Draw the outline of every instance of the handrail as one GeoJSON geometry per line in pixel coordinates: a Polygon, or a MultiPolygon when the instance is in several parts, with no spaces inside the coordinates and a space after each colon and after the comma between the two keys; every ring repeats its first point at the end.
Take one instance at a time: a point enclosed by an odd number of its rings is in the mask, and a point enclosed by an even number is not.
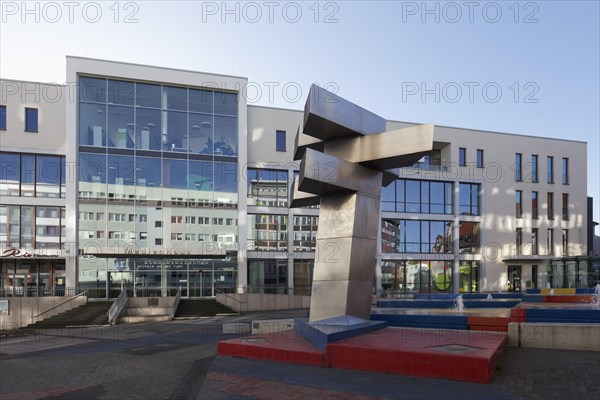
{"type": "Polygon", "coordinates": [[[36,318],[50,311],[55,309],[60,306],[65,304],[73,300],[78,297],[86,295],[88,291],[87,290],[83,292],[70,298],[67,300],[62,302],[57,305],[54,306],[47,310],[46,310],[39,314],[33,317],[34,318],[36,318]]]}
{"type": "Polygon", "coordinates": [[[180,285],[176,294],[175,298],[170,315],[170,316],[171,321],[174,317],[176,313],[181,297],[181,293],[182,289],[180,285]]]}
{"type": "Polygon", "coordinates": [[[234,297],[227,293],[226,293],[219,289],[215,287],[214,289],[216,293],[221,294],[233,300],[233,301],[238,303],[238,312],[240,312],[242,311],[242,307],[241,305],[246,303],[246,301],[243,301],[234,297]]]}
{"type": "Polygon", "coordinates": [[[115,322],[117,317],[119,316],[123,309],[126,305],[128,301],[127,290],[122,290],[118,297],[113,303],[107,312],[108,322],[111,326],[115,322]]]}

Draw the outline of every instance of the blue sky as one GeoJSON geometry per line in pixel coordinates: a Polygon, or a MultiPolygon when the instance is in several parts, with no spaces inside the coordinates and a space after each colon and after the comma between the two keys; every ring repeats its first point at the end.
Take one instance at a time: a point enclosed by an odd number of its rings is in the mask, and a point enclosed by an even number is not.
{"type": "Polygon", "coordinates": [[[250,79],[247,96],[250,104],[301,109],[309,86],[314,81],[387,118],[445,125],[588,141],[588,191],[595,199],[595,219],[600,220],[600,170],[599,37],[600,10],[598,1],[479,2],[343,1],[319,2],[227,2],[176,1],[100,2],[78,2],[71,8],[64,2],[29,2],[27,14],[21,3],[3,1],[0,31],[0,75],[9,78],[64,83],[66,54],[244,76],[250,79]],[[422,88],[433,91],[423,98],[422,88]]]}

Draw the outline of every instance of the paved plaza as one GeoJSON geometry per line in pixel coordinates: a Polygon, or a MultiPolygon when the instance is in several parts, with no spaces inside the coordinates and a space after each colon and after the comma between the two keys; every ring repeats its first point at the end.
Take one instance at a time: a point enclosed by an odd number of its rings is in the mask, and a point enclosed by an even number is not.
{"type": "Polygon", "coordinates": [[[236,337],[222,334],[222,324],[226,322],[247,322],[259,319],[306,317],[309,311],[286,311],[262,313],[250,313],[239,316],[175,321],[160,323],[52,330],[22,337],[16,336],[0,341],[0,400],[71,399],[293,399],[373,399],[378,398],[401,399],[541,399],[597,398],[600,391],[600,353],[593,352],[507,348],[491,385],[343,370],[328,369],[216,356],[216,344],[218,340],[236,337]]]}

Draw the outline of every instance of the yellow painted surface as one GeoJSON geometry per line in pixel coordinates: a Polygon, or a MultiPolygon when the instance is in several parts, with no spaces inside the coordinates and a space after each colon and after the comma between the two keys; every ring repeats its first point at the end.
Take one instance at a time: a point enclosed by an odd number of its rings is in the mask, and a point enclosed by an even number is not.
{"type": "MultiPolygon", "coordinates": [[[[555,288],[557,289],[553,289],[555,295],[576,294],[576,289],[574,288],[555,288]]],[[[545,295],[549,295],[552,289],[544,288],[542,289],[541,290],[541,294],[545,295]]]]}

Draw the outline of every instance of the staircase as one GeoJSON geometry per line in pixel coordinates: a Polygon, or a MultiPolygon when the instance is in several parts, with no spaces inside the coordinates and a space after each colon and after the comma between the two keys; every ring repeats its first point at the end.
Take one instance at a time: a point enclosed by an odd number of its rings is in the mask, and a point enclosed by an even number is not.
{"type": "Polygon", "coordinates": [[[80,306],[29,325],[21,329],[58,329],[68,327],[98,325],[108,325],[107,312],[113,301],[95,301],[89,302],[80,306]]]}
{"type": "Polygon", "coordinates": [[[119,318],[118,323],[132,323],[153,322],[170,321],[171,319],[170,314],[172,309],[169,307],[128,307],[126,311],[126,315],[119,318]]]}
{"type": "Polygon", "coordinates": [[[175,316],[175,318],[189,318],[206,317],[220,315],[237,315],[238,313],[212,299],[181,299],[178,306],[175,316]]]}

